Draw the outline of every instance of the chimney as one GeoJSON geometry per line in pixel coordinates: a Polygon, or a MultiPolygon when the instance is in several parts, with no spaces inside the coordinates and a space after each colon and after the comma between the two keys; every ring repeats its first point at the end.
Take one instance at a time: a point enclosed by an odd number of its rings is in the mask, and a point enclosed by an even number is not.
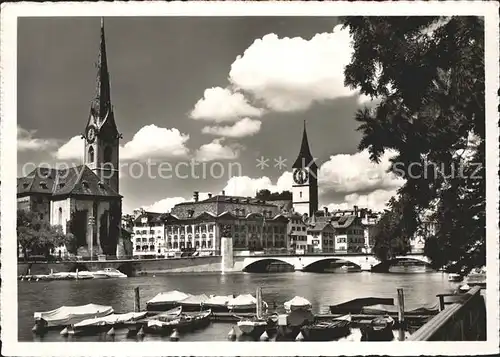
{"type": "Polygon", "coordinates": [[[325,206],[324,209],[325,216],[328,216],[329,212],[328,209],[329,208],[325,206]]]}
{"type": "Polygon", "coordinates": [[[212,193],[208,193],[208,198],[212,198],[212,193]]]}
{"type": "Polygon", "coordinates": [[[193,197],[195,202],[198,202],[199,198],[199,193],[198,191],[194,191],[193,197]]]}
{"type": "Polygon", "coordinates": [[[355,205],[354,208],[354,216],[358,217],[358,206],[355,205]]]}
{"type": "Polygon", "coordinates": [[[225,190],[222,190],[222,196],[225,196],[225,190]]]}

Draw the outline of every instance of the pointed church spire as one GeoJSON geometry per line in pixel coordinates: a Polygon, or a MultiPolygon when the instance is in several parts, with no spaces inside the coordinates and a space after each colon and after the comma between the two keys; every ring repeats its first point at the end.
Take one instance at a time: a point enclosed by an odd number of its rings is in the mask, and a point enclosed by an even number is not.
{"type": "Polygon", "coordinates": [[[311,153],[308,141],[307,133],[306,128],[306,120],[304,120],[304,123],[302,140],[299,154],[295,162],[292,167],[295,168],[301,168],[306,167],[310,165],[310,167],[315,166],[314,162],[311,166],[310,164],[314,159],[311,153]]]}
{"type": "Polygon", "coordinates": [[[112,109],[111,104],[110,85],[110,81],[107,60],[106,45],[105,40],[104,19],[101,17],[100,46],[97,65],[96,94],[91,106],[91,111],[95,119],[100,123],[104,121],[110,113],[112,109]]]}

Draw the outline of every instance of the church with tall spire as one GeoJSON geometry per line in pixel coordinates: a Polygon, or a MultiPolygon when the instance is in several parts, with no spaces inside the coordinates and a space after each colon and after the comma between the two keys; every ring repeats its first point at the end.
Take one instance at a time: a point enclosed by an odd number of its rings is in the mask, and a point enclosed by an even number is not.
{"type": "Polygon", "coordinates": [[[121,230],[122,197],[119,193],[119,141],[121,136],[117,129],[111,97],[111,89],[106,48],[104,22],[101,18],[100,37],[100,44],[97,63],[96,90],[90,106],[90,112],[84,127],[82,152],[83,164],[70,167],[58,165],[54,168],[38,167],[26,176],[17,179],[17,208],[34,212],[42,219],[55,226],[61,226],[63,231],[75,235],[76,251],[71,253],[87,258],[97,259],[98,255],[115,256],[121,230]]]}
{"type": "Polygon", "coordinates": [[[292,191],[292,204],[294,212],[296,212],[302,215],[307,214],[310,218],[315,214],[318,209],[318,180],[317,178],[318,168],[310,149],[307,135],[306,122],[304,119],[304,124],[301,144],[299,153],[292,167],[293,180],[292,191]]]}

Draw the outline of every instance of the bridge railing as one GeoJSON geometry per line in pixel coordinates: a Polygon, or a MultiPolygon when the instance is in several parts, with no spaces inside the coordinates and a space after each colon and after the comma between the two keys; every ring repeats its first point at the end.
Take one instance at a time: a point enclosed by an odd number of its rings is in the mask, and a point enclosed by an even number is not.
{"type": "Polygon", "coordinates": [[[474,287],[467,293],[460,296],[460,301],[452,303],[446,307],[408,338],[408,341],[482,341],[486,340],[486,309],[484,297],[482,296],[480,287],[474,287]]]}

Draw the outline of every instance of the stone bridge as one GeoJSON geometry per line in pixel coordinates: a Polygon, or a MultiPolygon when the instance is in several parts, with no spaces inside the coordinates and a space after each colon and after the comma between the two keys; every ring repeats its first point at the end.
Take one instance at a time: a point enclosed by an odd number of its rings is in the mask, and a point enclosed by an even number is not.
{"type": "Polygon", "coordinates": [[[394,263],[401,260],[410,260],[417,261],[422,263],[429,264],[430,260],[425,256],[421,254],[410,254],[403,256],[399,256],[392,259],[390,261],[382,262],[374,256],[360,253],[332,253],[328,254],[316,254],[294,255],[258,255],[234,256],[234,271],[245,271],[260,264],[265,265],[273,261],[285,263],[294,267],[295,271],[307,271],[314,270],[314,267],[328,262],[335,261],[350,263],[360,267],[362,271],[385,271],[394,263]]]}

